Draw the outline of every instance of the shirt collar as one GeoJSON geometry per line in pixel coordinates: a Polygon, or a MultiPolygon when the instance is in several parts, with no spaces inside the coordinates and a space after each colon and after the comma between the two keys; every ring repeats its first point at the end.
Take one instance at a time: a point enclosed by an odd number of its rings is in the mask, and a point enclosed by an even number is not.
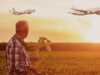
{"type": "Polygon", "coordinates": [[[15,36],[19,41],[20,42],[23,44],[25,42],[21,39],[20,38],[16,33],[15,36]]]}
{"type": "Polygon", "coordinates": [[[15,34],[15,36],[22,45],[27,49],[28,49],[28,48],[24,41],[22,39],[21,40],[19,36],[15,34]]]}

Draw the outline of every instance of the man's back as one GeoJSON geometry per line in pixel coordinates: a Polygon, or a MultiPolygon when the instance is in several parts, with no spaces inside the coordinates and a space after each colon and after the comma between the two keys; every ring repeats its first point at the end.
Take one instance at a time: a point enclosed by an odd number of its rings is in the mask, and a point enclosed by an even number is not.
{"type": "Polygon", "coordinates": [[[10,40],[8,43],[6,50],[7,66],[7,70],[10,72],[12,72],[16,70],[20,71],[24,71],[28,69],[27,68],[29,67],[29,60],[27,54],[26,49],[22,43],[24,41],[22,41],[17,37],[19,36],[14,35],[10,40]]]}

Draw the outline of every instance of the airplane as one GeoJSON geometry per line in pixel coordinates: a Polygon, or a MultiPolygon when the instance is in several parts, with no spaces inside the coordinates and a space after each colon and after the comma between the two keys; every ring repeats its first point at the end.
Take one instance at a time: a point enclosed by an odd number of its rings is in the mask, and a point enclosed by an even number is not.
{"type": "Polygon", "coordinates": [[[98,15],[100,15],[100,11],[96,11],[94,12],[98,15]]]}
{"type": "Polygon", "coordinates": [[[96,9],[90,10],[82,10],[74,8],[70,8],[76,12],[68,12],[74,15],[78,15],[83,16],[84,15],[95,14],[100,15],[100,10],[94,10],[96,9]]]}
{"type": "Polygon", "coordinates": [[[13,8],[10,10],[9,8],[9,12],[10,12],[14,15],[20,15],[27,14],[31,14],[36,11],[34,10],[36,9],[30,9],[22,11],[17,11],[13,8]]]}

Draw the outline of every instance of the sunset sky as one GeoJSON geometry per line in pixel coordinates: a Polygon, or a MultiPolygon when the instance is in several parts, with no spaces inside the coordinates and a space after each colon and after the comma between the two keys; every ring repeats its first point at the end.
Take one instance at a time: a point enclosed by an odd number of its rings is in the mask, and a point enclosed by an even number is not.
{"type": "Polygon", "coordinates": [[[30,41],[35,42],[39,39],[38,38],[43,36],[46,37],[53,42],[95,42],[99,43],[100,41],[100,16],[95,14],[93,15],[81,16],[77,16],[67,13],[67,12],[71,11],[70,7],[71,8],[74,6],[79,9],[84,9],[84,10],[97,8],[100,9],[100,0],[0,0],[0,42],[7,42],[10,38],[15,32],[15,25],[17,21],[21,20],[25,20],[29,23],[29,27],[30,31],[29,30],[29,35],[26,40],[26,41],[30,41]],[[29,9],[35,9],[36,11],[36,12],[30,15],[22,15],[20,16],[11,14],[8,10],[12,8],[15,8],[16,10],[21,11],[29,9]]]}

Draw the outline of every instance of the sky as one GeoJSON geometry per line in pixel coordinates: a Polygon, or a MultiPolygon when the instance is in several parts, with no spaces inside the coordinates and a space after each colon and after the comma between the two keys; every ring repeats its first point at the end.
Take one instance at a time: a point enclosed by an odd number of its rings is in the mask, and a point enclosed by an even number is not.
{"type": "Polygon", "coordinates": [[[7,42],[15,33],[15,24],[20,20],[25,20],[28,22],[29,26],[29,34],[25,41],[32,42],[38,42],[36,41],[40,38],[38,37],[46,37],[53,42],[93,42],[100,43],[100,16],[94,14],[94,15],[76,16],[68,13],[66,12],[70,12],[72,7],[74,6],[75,8],[87,10],[90,9],[100,9],[100,0],[0,0],[0,42],[7,42]],[[36,11],[37,12],[30,14],[32,15],[14,15],[9,12],[9,8],[10,10],[11,8],[15,8],[17,11],[21,11],[29,9],[35,9],[36,11]]]}

